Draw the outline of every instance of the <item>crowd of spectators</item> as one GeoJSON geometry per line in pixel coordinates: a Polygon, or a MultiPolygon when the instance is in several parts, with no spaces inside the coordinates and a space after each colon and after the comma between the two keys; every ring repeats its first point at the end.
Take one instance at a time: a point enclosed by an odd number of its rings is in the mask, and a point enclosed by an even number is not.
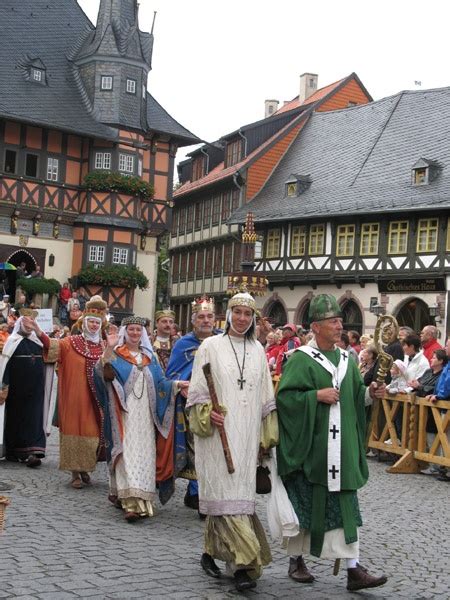
{"type": "MultiPolygon", "coordinates": [[[[444,349],[438,340],[439,330],[433,325],[427,325],[418,333],[406,326],[400,327],[398,337],[383,349],[394,358],[392,367],[386,378],[387,392],[392,395],[412,392],[433,402],[450,399],[450,336],[444,349]]],[[[301,346],[309,343],[312,338],[312,333],[291,323],[279,327],[270,329],[266,335],[265,347],[266,355],[271,372],[277,378],[282,374],[283,366],[292,352],[301,346]]],[[[349,355],[357,364],[366,387],[376,380],[379,365],[378,351],[374,344],[373,336],[368,334],[360,335],[355,329],[341,332],[341,339],[338,346],[347,351],[349,355]]],[[[423,470],[423,474],[436,475],[441,481],[450,481],[450,476],[446,468],[435,465],[423,470]]],[[[430,410],[427,425],[427,440],[430,447],[437,430],[430,410]]],[[[400,407],[395,418],[395,426],[400,439],[402,423],[402,407],[400,407]]],[[[376,456],[371,451],[367,456],[376,456]]]]}

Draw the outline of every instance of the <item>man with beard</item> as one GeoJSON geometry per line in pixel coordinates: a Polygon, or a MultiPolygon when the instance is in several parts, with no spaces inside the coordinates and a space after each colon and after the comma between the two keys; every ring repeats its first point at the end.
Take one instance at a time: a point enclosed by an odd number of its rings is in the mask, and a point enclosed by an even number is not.
{"type": "Polygon", "coordinates": [[[165,309],[156,312],[155,315],[156,330],[153,342],[153,348],[158,358],[160,365],[164,372],[166,372],[167,367],[174,343],[171,336],[175,317],[175,313],[169,309],[165,309]]]}
{"type": "MultiPolygon", "coordinates": [[[[214,298],[201,297],[192,302],[192,319],[193,331],[180,338],[173,349],[166,372],[167,377],[174,380],[190,380],[192,372],[193,362],[197,351],[202,341],[214,334],[215,312],[214,298]]],[[[172,446],[174,450],[174,462],[173,477],[181,477],[189,480],[188,486],[184,500],[185,505],[198,511],[199,506],[198,487],[195,470],[193,437],[189,429],[188,422],[185,416],[186,391],[182,390],[176,399],[174,429],[172,439],[172,446]]],[[[167,474],[160,473],[160,480],[168,479],[167,474]]]]}

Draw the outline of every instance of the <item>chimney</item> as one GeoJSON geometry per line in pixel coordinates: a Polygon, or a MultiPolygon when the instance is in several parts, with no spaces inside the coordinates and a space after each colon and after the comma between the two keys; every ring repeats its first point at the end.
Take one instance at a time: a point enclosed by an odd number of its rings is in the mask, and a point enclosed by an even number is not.
{"type": "Polygon", "coordinates": [[[300,76],[300,81],[299,104],[303,103],[317,90],[318,80],[318,75],[310,73],[305,73],[300,76]]]}
{"type": "Polygon", "coordinates": [[[277,100],[265,100],[265,118],[269,117],[273,114],[278,110],[279,101],[277,100]]]}

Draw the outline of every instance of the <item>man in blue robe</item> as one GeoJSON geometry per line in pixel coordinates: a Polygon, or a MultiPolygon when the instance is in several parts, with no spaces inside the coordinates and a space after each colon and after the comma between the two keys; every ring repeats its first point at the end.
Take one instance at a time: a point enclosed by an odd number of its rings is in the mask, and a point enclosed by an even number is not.
{"type": "MultiPolygon", "coordinates": [[[[192,319],[193,331],[182,337],[173,348],[167,368],[166,376],[171,379],[187,381],[191,378],[193,363],[197,351],[203,340],[216,333],[214,329],[215,317],[214,298],[201,297],[192,303],[192,319]]],[[[198,510],[199,505],[198,488],[195,467],[193,437],[188,427],[188,421],[185,415],[186,394],[182,392],[176,396],[174,427],[174,477],[180,477],[190,480],[184,500],[186,506],[198,510]]]]}

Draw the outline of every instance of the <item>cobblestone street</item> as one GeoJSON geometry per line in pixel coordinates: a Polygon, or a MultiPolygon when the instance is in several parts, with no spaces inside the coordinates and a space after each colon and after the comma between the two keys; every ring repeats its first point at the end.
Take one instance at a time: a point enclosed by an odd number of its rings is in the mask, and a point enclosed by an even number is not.
{"type": "MultiPolygon", "coordinates": [[[[68,487],[68,475],[57,470],[57,430],[51,436],[48,456],[41,468],[34,470],[10,463],[0,462],[0,479],[14,488],[6,493],[13,501],[7,512],[5,533],[0,538],[1,565],[0,578],[0,598],[62,600],[77,597],[95,599],[155,598],[212,599],[237,597],[232,581],[225,577],[218,581],[208,578],[199,567],[203,525],[194,511],[183,506],[184,482],[179,483],[176,496],[151,519],[129,525],[107,500],[106,466],[101,463],[94,476],[94,486],[80,491],[68,487]]],[[[361,563],[375,573],[385,572],[389,579],[385,586],[371,591],[352,594],[345,590],[346,576],[344,564],[338,577],[332,576],[332,561],[308,562],[317,578],[313,585],[300,585],[287,578],[287,558],[272,544],[274,562],[265,572],[256,590],[246,593],[247,597],[269,598],[350,599],[408,598],[414,600],[433,598],[450,599],[450,585],[448,545],[450,528],[447,512],[450,487],[427,476],[390,475],[385,472],[386,465],[371,460],[371,481],[360,494],[364,523],[361,539],[361,563]]],[[[260,498],[258,512],[265,524],[265,500],[260,498]]]]}

